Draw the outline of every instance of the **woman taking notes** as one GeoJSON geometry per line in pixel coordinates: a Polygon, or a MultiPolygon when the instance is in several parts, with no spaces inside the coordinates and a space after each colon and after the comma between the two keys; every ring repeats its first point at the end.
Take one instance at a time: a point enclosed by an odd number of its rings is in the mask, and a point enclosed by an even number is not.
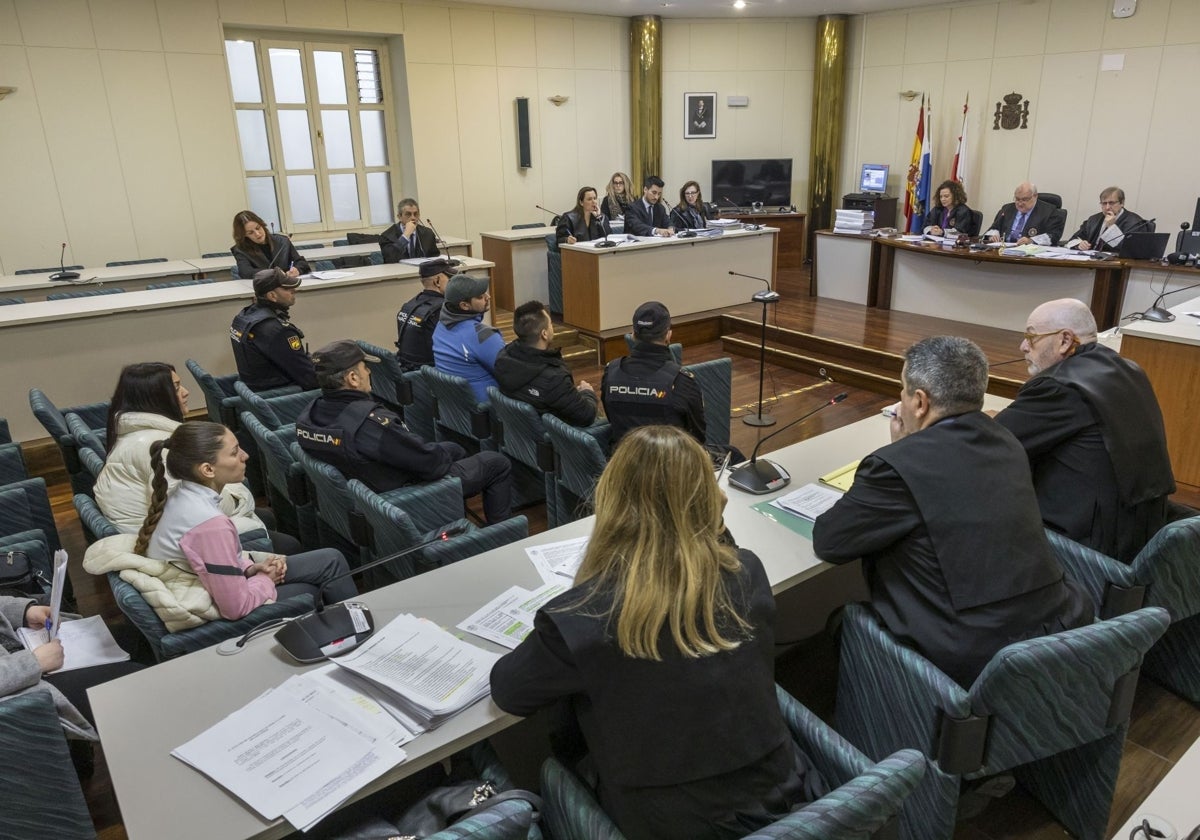
{"type": "Polygon", "coordinates": [[[574,244],[579,241],[588,241],[604,238],[606,234],[611,232],[607,220],[600,214],[595,187],[584,186],[578,191],[576,205],[572,210],[561,216],[556,229],[556,239],[559,244],[574,244]]]}
{"type": "Polygon", "coordinates": [[[967,205],[967,197],[960,182],[948,180],[939,185],[936,192],[936,200],[926,214],[924,232],[936,236],[944,236],[949,229],[962,234],[975,235],[972,211],[967,205]]]}
{"type": "Polygon", "coordinates": [[[310,273],[309,263],[300,256],[291,240],[286,235],[269,232],[263,219],[253,212],[246,210],[235,215],[233,222],[233,234],[234,244],[230,251],[235,258],[238,275],[242,278],[250,280],[258,270],[275,267],[279,268],[292,277],[310,273]]]}
{"type": "Polygon", "coordinates": [[[742,838],[809,800],[804,786],[819,785],[819,777],[795,746],[778,709],[774,684],[773,593],[758,557],[733,545],[723,527],[724,495],[715,481],[708,454],[683,431],[662,425],[638,428],[623,439],[599,481],[595,494],[596,522],[573,588],[538,611],[533,632],[517,649],[496,662],[491,675],[492,699],[504,711],[525,716],[563,699],[574,713],[599,780],[597,794],[601,805],[627,838],[742,838]]]}
{"type": "MultiPolygon", "coordinates": [[[[177,565],[185,564],[196,574],[223,618],[236,620],[268,602],[306,593],[314,596],[323,583],[349,570],[344,557],[335,549],[321,549],[287,557],[259,552],[242,552],[233,521],[218,508],[223,487],[243,481],[247,456],[231,431],[219,424],[196,421],[181,424],[168,439],[153,443],[150,450],[154,471],[151,505],[134,547],[134,554],[177,565]],[[168,496],[165,471],[183,479],[168,496]]],[[[329,586],[330,601],[338,601],[354,597],[358,592],[348,576],[329,586]]]]}

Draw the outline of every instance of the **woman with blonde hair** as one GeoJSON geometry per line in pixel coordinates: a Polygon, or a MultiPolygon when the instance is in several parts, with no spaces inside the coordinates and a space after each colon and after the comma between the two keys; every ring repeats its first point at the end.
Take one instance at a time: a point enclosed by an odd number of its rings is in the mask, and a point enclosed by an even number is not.
{"type": "Polygon", "coordinates": [[[623,218],[633,200],[632,195],[632,181],[627,174],[620,172],[614,172],[606,188],[606,194],[602,202],[601,210],[604,216],[611,222],[623,218]]]}
{"type": "Polygon", "coordinates": [[[773,594],[759,558],[733,544],[722,522],[725,497],[715,481],[709,456],[686,432],[667,426],[643,426],[625,436],[596,486],[596,523],[573,588],[540,609],[529,637],[494,666],[491,677],[493,702],[512,714],[527,715],[559,701],[568,702],[598,777],[597,798],[626,837],[701,840],[740,837],[781,817],[821,792],[820,778],[794,744],[778,708],[774,684],[773,594]]]}

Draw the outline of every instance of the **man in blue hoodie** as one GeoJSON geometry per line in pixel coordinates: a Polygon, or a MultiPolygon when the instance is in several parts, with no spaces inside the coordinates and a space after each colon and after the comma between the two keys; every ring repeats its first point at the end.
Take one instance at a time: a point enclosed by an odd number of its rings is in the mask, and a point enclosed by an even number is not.
{"type": "Polygon", "coordinates": [[[483,323],[483,317],[490,307],[489,283],[487,279],[458,274],[447,283],[444,294],[445,300],[433,338],[434,366],[440,371],[467,379],[478,400],[485,403],[488,399],[487,387],[498,384],[493,374],[496,357],[506,344],[500,333],[490,325],[483,323]]]}

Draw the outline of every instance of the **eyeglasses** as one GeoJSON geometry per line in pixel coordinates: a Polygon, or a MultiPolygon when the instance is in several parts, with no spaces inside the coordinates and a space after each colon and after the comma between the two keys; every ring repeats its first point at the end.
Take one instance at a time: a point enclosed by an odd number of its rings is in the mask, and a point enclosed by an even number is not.
{"type": "Polygon", "coordinates": [[[1099,202],[1101,206],[1115,206],[1121,204],[1121,202],[1117,200],[1103,200],[1099,202]]]}
{"type": "Polygon", "coordinates": [[[687,190],[689,191],[685,191],[685,195],[688,196],[696,196],[700,193],[696,190],[687,190]]]}
{"type": "Polygon", "coordinates": [[[1023,339],[1028,342],[1031,346],[1036,342],[1036,340],[1046,336],[1055,335],[1063,332],[1065,330],[1060,328],[1060,329],[1048,332],[1040,333],[1032,333],[1027,330],[1023,333],[1023,339]]]}
{"type": "Polygon", "coordinates": [[[1020,196],[1014,195],[1014,202],[1025,203],[1032,201],[1037,197],[1034,195],[1020,196]]]}

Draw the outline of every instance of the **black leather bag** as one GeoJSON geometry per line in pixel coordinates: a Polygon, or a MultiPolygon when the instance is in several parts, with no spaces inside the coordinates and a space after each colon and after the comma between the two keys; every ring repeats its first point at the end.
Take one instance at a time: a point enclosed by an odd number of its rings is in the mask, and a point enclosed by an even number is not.
{"type": "Polygon", "coordinates": [[[49,571],[52,567],[52,558],[41,531],[24,532],[0,538],[0,594],[39,598],[48,594],[51,587],[49,571]]]}
{"type": "Polygon", "coordinates": [[[535,815],[541,810],[541,800],[536,795],[524,790],[514,790],[498,793],[490,782],[481,780],[469,780],[463,782],[434,789],[411,806],[396,822],[396,829],[401,838],[416,840],[430,836],[478,812],[510,799],[522,799],[531,802],[535,815]]]}

